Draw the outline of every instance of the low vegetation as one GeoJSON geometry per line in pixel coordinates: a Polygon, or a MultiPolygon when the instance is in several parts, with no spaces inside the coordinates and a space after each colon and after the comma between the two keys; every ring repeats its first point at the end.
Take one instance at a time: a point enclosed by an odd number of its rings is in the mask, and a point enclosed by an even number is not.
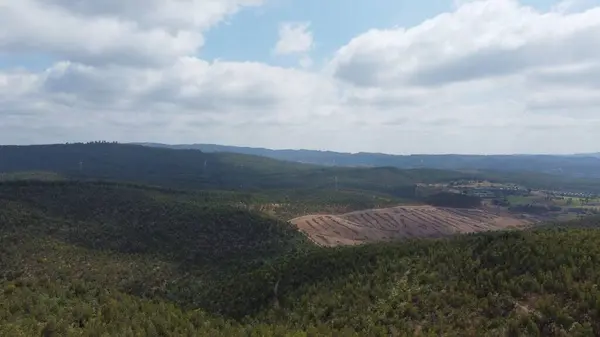
{"type": "Polygon", "coordinates": [[[472,196],[454,193],[441,192],[441,193],[432,194],[424,198],[425,202],[431,205],[441,207],[464,208],[475,208],[481,206],[482,202],[481,198],[474,196],[472,196]]]}

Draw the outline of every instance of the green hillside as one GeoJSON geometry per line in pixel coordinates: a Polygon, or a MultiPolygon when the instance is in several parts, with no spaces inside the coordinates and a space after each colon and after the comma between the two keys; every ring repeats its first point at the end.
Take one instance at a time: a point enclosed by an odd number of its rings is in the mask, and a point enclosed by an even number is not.
{"type": "Polygon", "coordinates": [[[356,203],[355,207],[346,210],[392,205],[416,198],[414,184],[447,182],[457,180],[488,180],[496,182],[521,184],[533,188],[600,193],[600,179],[580,179],[539,173],[483,171],[475,170],[464,172],[422,168],[416,169],[401,169],[390,167],[360,168],[354,167],[326,167],[283,161],[252,155],[228,153],[206,153],[196,150],[177,150],[126,144],[96,142],[88,143],[24,146],[0,146],[0,181],[26,179],[49,180],[77,179],[84,180],[105,180],[146,184],[177,189],[242,191],[269,196],[271,202],[282,203],[288,200],[310,205],[328,203],[326,204],[356,203]]]}
{"type": "Polygon", "coordinates": [[[102,179],[134,182],[178,188],[195,189],[211,188],[226,189],[238,189],[246,183],[246,190],[263,186],[256,186],[262,179],[274,174],[300,172],[311,167],[308,166],[278,161],[260,157],[246,156],[205,154],[198,151],[188,150],[175,151],[171,150],[145,148],[140,146],[109,143],[97,143],[81,144],[72,144],[42,145],[36,146],[0,146],[0,172],[9,173],[27,171],[39,171],[52,172],[72,178],[86,179],[102,179]]]}
{"type": "Polygon", "coordinates": [[[531,231],[483,234],[436,240],[422,240],[331,249],[314,247],[289,225],[237,207],[236,195],[213,192],[200,194],[112,183],[56,182],[21,182],[0,183],[0,336],[416,336],[594,336],[600,334],[600,272],[597,266],[600,261],[600,220],[592,218],[531,231]]]}
{"type": "Polygon", "coordinates": [[[331,168],[281,161],[257,156],[222,153],[205,153],[195,150],[174,150],[122,144],[104,143],[27,146],[0,146],[0,172],[9,173],[28,171],[53,172],[69,178],[86,179],[102,179],[142,183],[180,189],[206,189],[286,192],[320,190],[362,190],[376,192],[393,196],[412,196],[411,186],[418,182],[436,182],[471,177],[472,175],[458,172],[426,169],[404,170],[389,168],[360,169],[356,168],[331,168]]]}
{"type": "Polygon", "coordinates": [[[195,150],[176,150],[112,143],[90,143],[29,146],[0,146],[0,180],[51,180],[110,181],[142,184],[187,191],[225,191],[246,193],[247,199],[243,202],[256,206],[257,210],[266,205],[275,205],[268,211],[275,216],[286,220],[298,216],[318,212],[340,213],[369,208],[384,207],[410,202],[418,202],[415,193],[415,183],[430,183],[472,178],[474,175],[457,172],[425,169],[403,170],[392,168],[344,168],[322,167],[282,161],[257,156],[222,153],[205,153],[195,150]]]}
{"type": "Polygon", "coordinates": [[[217,317],[209,318],[200,310],[191,310],[199,303],[208,303],[216,294],[208,296],[214,284],[260,267],[278,257],[313,248],[302,235],[287,224],[244,209],[238,203],[247,196],[216,192],[188,193],[134,185],[93,182],[54,182],[15,181],[0,183],[0,291],[0,336],[37,336],[45,328],[57,329],[53,336],[72,335],[129,335],[127,331],[135,331],[135,335],[195,335],[199,332],[217,336],[227,336],[256,327],[232,326],[217,317]],[[189,286],[196,287],[196,293],[191,294],[189,286]],[[171,315],[178,317],[172,322],[171,315]]]}
{"type": "MultiPolygon", "coordinates": [[[[285,223],[274,220],[236,206],[236,198],[242,200],[243,196],[221,193],[189,194],[146,187],[108,183],[60,182],[37,182],[22,181],[0,183],[0,200],[15,218],[9,218],[9,224],[16,219],[27,225],[19,229],[37,230],[33,227],[42,220],[53,224],[52,236],[83,247],[127,253],[151,254],[182,263],[198,264],[203,266],[218,265],[238,259],[251,261],[272,256],[277,256],[294,248],[296,241],[302,242],[302,237],[285,223]],[[19,207],[16,212],[12,205],[16,202],[19,207]],[[36,217],[30,223],[28,217],[36,217]]],[[[43,222],[44,228],[51,227],[43,222]]]]}
{"type": "Polygon", "coordinates": [[[19,181],[24,180],[47,181],[53,181],[66,180],[58,174],[53,172],[33,171],[17,171],[19,172],[4,173],[0,173],[0,181],[19,181]]]}
{"type": "Polygon", "coordinates": [[[141,143],[146,146],[176,149],[194,149],[206,152],[222,152],[258,155],[275,159],[329,166],[368,167],[394,167],[403,169],[420,168],[434,168],[442,170],[468,170],[499,177],[509,177],[511,181],[521,178],[536,189],[548,184],[554,186],[557,182],[552,183],[553,179],[560,181],[558,183],[582,189],[581,191],[596,192],[600,191],[599,176],[600,160],[598,154],[566,155],[458,155],[454,154],[432,155],[421,154],[405,155],[395,155],[376,153],[344,153],[328,151],[300,150],[274,150],[270,149],[229,146],[210,144],[188,144],[172,145],[152,143],[141,143]]]}

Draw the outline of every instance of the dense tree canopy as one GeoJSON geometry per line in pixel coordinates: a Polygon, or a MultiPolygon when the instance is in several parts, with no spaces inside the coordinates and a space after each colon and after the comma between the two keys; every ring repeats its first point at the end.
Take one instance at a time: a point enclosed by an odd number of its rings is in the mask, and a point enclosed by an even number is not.
{"type": "Polygon", "coordinates": [[[478,197],[455,193],[435,193],[424,198],[424,201],[429,204],[435,206],[443,207],[462,208],[473,208],[481,206],[481,198],[478,197]]]}
{"type": "Polygon", "coordinates": [[[592,336],[600,334],[600,291],[595,287],[600,277],[600,240],[599,219],[589,218],[558,227],[552,224],[534,230],[484,234],[434,240],[418,240],[330,249],[313,246],[287,224],[235,206],[234,196],[215,192],[200,194],[109,183],[60,182],[15,182],[0,184],[0,335],[5,336],[294,336],[410,336],[414,335],[479,336],[592,336]]]}
{"type": "Polygon", "coordinates": [[[563,225],[549,224],[531,230],[472,235],[434,240],[416,240],[327,249],[313,245],[306,237],[282,219],[315,212],[340,212],[393,205],[402,202],[423,202],[446,207],[476,207],[480,198],[441,193],[418,199],[415,184],[474,178],[473,174],[434,170],[400,170],[392,168],[327,168],[233,154],[211,154],[104,143],[0,148],[0,269],[0,336],[477,336],[600,336],[600,293],[596,286],[600,278],[600,234],[598,218],[587,218],[563,225]]]}
{"type": "Polygon", "coordinates": [[[205,153],[195,150],[174,150],[121,144],[103,143],[87,144],[49,145],[37,146],[0,146],[0,171],[5,173],[29,171],[49,172],[71,178],[86,179],[100,179],[133,182],[183,189],[208,189],[282,192],[287,194],[342,190],[359,191],[367,191],[391,196],[410,198],[414,196],[414,184],[418,182],[435,182],[474,177],[473,175],[459,172],[426,169],[403,170],[392,168],[340,168],[324,167],[281,161],[255,156],[224,153],[205,153]]]}

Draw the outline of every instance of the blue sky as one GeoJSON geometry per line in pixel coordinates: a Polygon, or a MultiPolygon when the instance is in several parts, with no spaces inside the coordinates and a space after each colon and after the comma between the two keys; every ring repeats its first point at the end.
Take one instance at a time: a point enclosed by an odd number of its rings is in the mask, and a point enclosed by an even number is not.
{"type": "Polygon", "coordinates": [[[311,54],[317,61],[327,57],[338,48],[359,34],[373,28],[385,28],[397,25],[410,26],[417,24],[427,18],[451,8],[453,4],[447,0],[428,0],[424,6],[421,1],[362,0],[358,1],[336,0],[307,0],[301,1],[279,0],[260,8],[247,9],[211,30],[206,35],[207,43],[200,55],[209,59],[220,58],[228,60],[249,60],[278,63],[282,59],[272,55],[271,51],[278,37],[277,33],[280,22],[309,22],[315,38],[315,48],[311,54]]]}
{"type": "MultiPolygon", "coordinates": [[[[354,37],[370,29],[383,29],[395,26],[404,27],[412,27],[431,17],[450,10],[455,6],[452,0],[428,0],[424,1],[404,0],[276,0],[261,7],[246,9],[210,30],[206,35],[206,44],[199,54],[202,58],[238,61],[253,61],[266,62],[278,65],[288,65],[297,63],[294,57],[274,56],[271,51],[278,38],[278,27],[281,22],[309,22],[314,35],[315,45],[311,55],[318,63],[322,62],[340,47],[348,42],[354,37]]],[[[556,2],[549,0],[525,0],[521,3],[543,10],[549,9],[556,2]]]]}
{"type": "Polygon", "coordinates": [[[30,70],[39,71],[45,69],[50,66],[55,62],[56,62],[56,58],[46,54],[40,53],[33,54],[27,53],[8,54],[4,54],[0,53],[0,68],[9,69],[13,69],[26,68],[30,70]]]}
{"type": "MultiPolygon", "coordinates": [[[[455,4],[450,0],[429,0],[425,1],[389,0],[274,0],[262,6],[245,8],[213,27],[205,33],[206,43],[198,53],[199,57],[209,60],[252,61],[269,63],[274,65],[289,66],[297,63],[296,56],[273,55],[272,50],[278,38],[278,27],[283,22],[310,22],[310,29],[313,33],[315,45],[309,55],[319,64],[323,63],[333,52],[356,36],[370,29],[383,29],[396,26],[403,27],[412,27],[431,17],[451,10],[455,4]]],[[[29,54],[0,54],[0,68],[18,68],[22,67],[38,70],[46,68],[58,60],[55,56],[43,53],[29,54]]],[[[549,0],[522,0],[521,3],[543,10],[550,8],[556,2],[549,0]]]]}
{"type": "Polygon", "coordinates": [[[296,148],[397,153],[563,153],[600,151],[600,117],[597,110],[600,103],[600,0],[349,0],[77,0],[23,0],[2,2],[0,16],[0,145],[84,141],[101,139],[125,142],[204,143],[277,148],[296,148]]]}

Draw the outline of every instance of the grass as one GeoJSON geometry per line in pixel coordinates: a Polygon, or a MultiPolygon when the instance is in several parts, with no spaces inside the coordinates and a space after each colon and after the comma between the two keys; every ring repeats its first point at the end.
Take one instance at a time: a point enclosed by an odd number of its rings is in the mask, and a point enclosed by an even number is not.
{"type": "Polygon", "coordinates": [[[25,171],[21,172],[14,172],[8,173],[0,172],[0,181],[7,181],[26,180],[49,181],[55,181],[64,180],[64,178],[59,174],[53,172],[39,171],[25,171]]]}
{"type": "Polygon", "coordinates": [[[522,205],[531,204],[535,202],[536,201],[540,200],[539,197],[531,196],[508,196],[507,199],[511,204],[512,205],[522,205]]]}

